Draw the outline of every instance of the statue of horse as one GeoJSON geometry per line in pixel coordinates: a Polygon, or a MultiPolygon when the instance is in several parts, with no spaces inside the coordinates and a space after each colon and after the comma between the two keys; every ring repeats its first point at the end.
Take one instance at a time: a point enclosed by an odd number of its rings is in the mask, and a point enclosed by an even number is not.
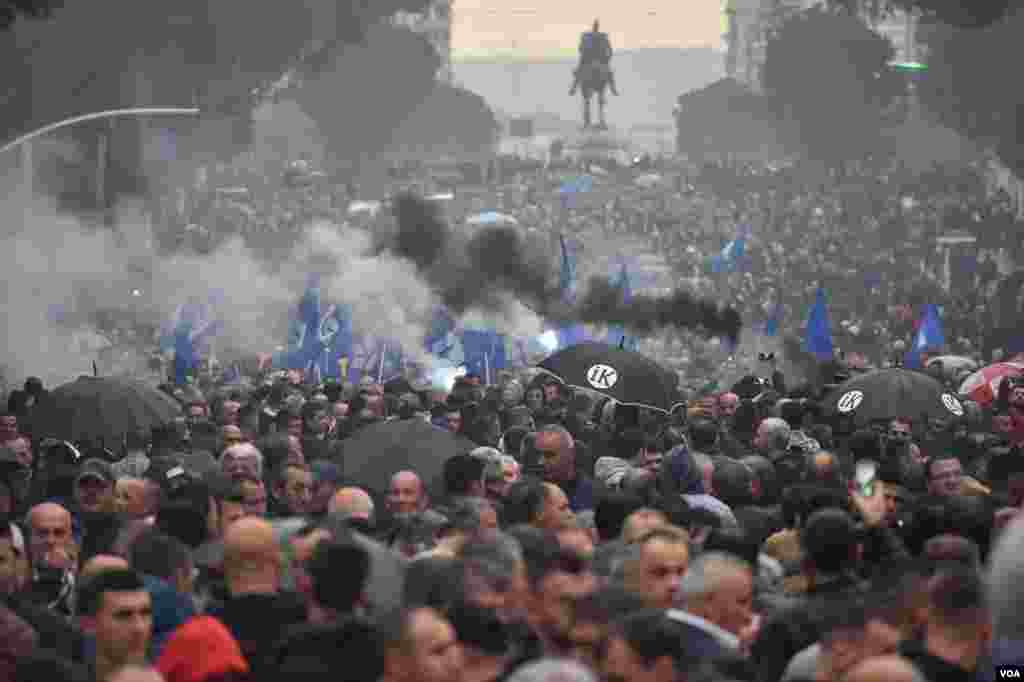
{"type": "Polygon", "coordinates": [[[597,62],[590,62],[580,66],[578,74],[578,82],[583,104],[583,124],[585,129],[592,128],[592,117],[591,102],[595,94],[597,96],[598,110],[598,122],[596,127],[603,130],[608,128],[605,117],[606,94],[611,80],[611,71],[608,65],[597,62]]]}

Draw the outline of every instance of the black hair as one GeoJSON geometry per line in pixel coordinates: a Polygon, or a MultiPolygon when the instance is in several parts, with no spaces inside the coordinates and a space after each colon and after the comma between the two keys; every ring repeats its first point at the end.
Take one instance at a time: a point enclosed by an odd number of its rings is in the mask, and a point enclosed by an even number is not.
{"type": "Polygon", "coordinates": [[[511,486],[506,495],[500,510],[500,521],[502,527],[507,527],[531,524],[542,512],[548,493],[542,480],[530,477],[519,480],[511,486]]]}
{"type": "Polygon", "coordinates": [[[78,613],[85,616],[96,616],[101,609],[104,594],[108,592],[137,592],[146,590],[145,583],[139,573],[130,569],[109,569],[96,574],[78,584],[76,601],[78,613]]]}
{"type": "Polygon", "coordinates": [[[850,568],[853,546],[859,539],[855,524],[851,516],[843,509],[821,509],[812,514],[800,534],[800,543],[806,557],[818,572],[832,575],[841,573],[850,568]]]}
{"type": "Polygon", "coordinates": [[[743,560],[752,566],[757,566],[760,548],[757,539],[751,537],[747,531],[737,528],[722,527],[712,530],[705,541],[702,552],[722,552],[733,555],[743,560]]]}
{"type": "Polygon", "coordinates": [[[307,570],[313,581],[313,596],[318,604],[342,614],[348,614],[353,612],[364,592],[370,569],[370,557],[366,550],[353,542],[321,541],[315,548],[307,566],[307,570]]]}
{"type": "Polygon", "coordinates": [[[456,633],[459,642],[463,644],[492,656],[504,656],[509,653],[515,640],[509,627],[500,620],[493,609],[485,608],[462,601],[453,605],[446,610],[446,614],[456,633]]]}
{"type": "Polygon", "coordinates": [[[463,561],[443,556],[429,556],[412,561],[406,569],[402,598],[402,603],[409,607],[427,607],[443,610],[462,599],[463,575],[463,561]]]}
{"type": "Polygon", "coordinates": [[[179,540],[154,529],[150,529],[140,535],[130,546],[127,559],[132,568],[140,573],[170,581],[174,580],[175,574],[191,565],[191,553],[187,546],[179,540]]]}
{"type": "Polygon", "coordinates": [[[713,484],[717,497],[727,504],[734,507],[752,503],[752,486],[754,475],[750,468],[739,461],[723,457],[715,457],[714,462],[714,470],[712,476],[713,484]]]}
{"type": "Polygon", "coordinates": [[[598,498],[594,512],[595,525],[602,541],[610,541],[620,537],[627,518],[634,512],[644,507],[644,500],[635,494],[622,491],[609,491],[598,498]]]}
{"type": "Polygon", "coordinates": [[[639,659],[643,666],[649,669],[655,665],[658,660],[667,657],[671,659],[678,675],[682,675],[697,665],[700,660],[695,651],[680,644],[687,641],[686,626],[670,618],[664,610],[649,609],[626,615],[613,623],[613,632],[624,640],[639,659]]]}
{"type": "Polygon", "coordinates": [[[446,493],[451,496],[462,496],[470,494],[474,484],[482,483],[486,464],[482,459],[463,454],[453,456],[444,462],[443,475],[446,493]]]}
{"type": "Polygon", "coordinates": [[[716,423],[709,419],[702,418],[691,421],[689,425],[689,433],[691,441],[691,446],[698,451],[707,451],[713,448],[718,441],[719,437],[718,427],[716,423]]]}
{"type": "Polygon", "coordinates": [[[545,577],[558,572],[577,574],[583,569],[583,564],[579,556],[561,547],[555,534],[529,526],[516,526],[507,531],[510,536],[519,542],[526,570],[528,581],[533,588],[537,587],[545,577]]]}

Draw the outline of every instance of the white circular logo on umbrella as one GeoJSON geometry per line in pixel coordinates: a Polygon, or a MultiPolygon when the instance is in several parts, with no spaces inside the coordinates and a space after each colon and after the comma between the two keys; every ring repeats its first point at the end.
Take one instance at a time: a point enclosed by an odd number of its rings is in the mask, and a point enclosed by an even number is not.
{"type": "Polygon", "coordinates": [[[963,406],[957,398],[950,394],[946,393],[941,396],[942,402],[947,409],[957,417],[963,416],[964,412],[963,406]]]}
{"type": "Polygon", "coordinates": [[[618,372],[613,367],[602,364],[598,364],[591,367],[587,372],[586,378],[589,384],[596,389],[601,390],[609,390],[618,382],[618,372]]]}
{"type": "Polygon", "coordinates": [[[857,390],[847,392],[841,396],[837,404],[837,408],[840,413],[847,414],[857,409],[864,399],[864,392],[857,390]]]}

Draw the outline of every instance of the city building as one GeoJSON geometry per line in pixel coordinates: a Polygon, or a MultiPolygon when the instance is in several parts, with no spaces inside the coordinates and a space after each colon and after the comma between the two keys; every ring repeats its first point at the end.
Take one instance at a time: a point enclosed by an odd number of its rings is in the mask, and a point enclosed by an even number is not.
{"type": "Polygon", "coordinates": [[[452,0],[432,0],[423,12],[413,12],[401,11],[396,13],[392,18],[393,25],[403,26],[417,33],[424,35],[438,53],[441,63],[437,76],[438,80],[450,84],[454,81],[451,58],[452,6],[452,0]]]}

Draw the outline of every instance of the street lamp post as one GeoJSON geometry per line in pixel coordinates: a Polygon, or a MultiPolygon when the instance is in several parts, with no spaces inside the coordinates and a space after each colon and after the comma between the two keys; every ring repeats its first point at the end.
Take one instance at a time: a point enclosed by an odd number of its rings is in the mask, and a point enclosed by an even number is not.
{"type": "MultiPolygon", "coordinates": [[[[22,149],[23,180],[30,197],[33,190],[34,178],[34,159],[31,142],[36,139],[49,133],[84,122],[103,119],[111,119],[128,116],[198,116],[201,112],[198,107],[129,107],[89,113],[64,119],[41,127],[20,136],[4,144],[0,149],[0,155],[18,148],[22,149]]],[[[101,158],[100,165],[105,167],[105,159],[101,158]]],[[[104,184],[106,180],[100,179],[100,185],[104,184]]],[[[101,168],[100,173],[105,172],[105,168],[101,168]]]]}

